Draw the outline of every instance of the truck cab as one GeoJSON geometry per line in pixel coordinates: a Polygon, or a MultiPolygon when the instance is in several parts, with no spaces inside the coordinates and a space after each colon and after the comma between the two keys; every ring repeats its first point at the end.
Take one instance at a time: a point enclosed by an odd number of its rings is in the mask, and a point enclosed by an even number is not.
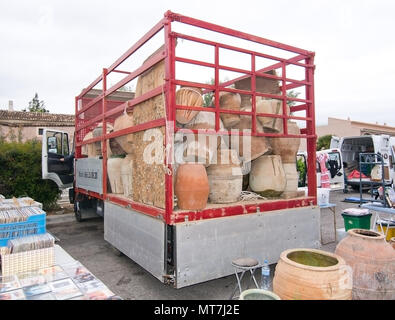
{"type": "Polygon", "coordinates": [[[59,189],[63,190],[72,187],[74,179],[73,161],[74,161],[73,157],[74,151],[70,149],[69,138],[68,133],[52,129],[44,129],[43,133],[42,150],[42,178],[51,180],[55,182],[59,189]]]}
{"type": "Polygon", "coordinates": [[[380,184],[383,182],[372,175],[373,169],[378,164],[361,164],[362,179],[353,177],[352,172],[356,169],[359,173],[359,157],[360,153],[369,153],[381,155],[384,163],[384,183],[387,185],[392,185],[395,177],[395,168],[394,164],[395,154],[395,138],[388,135],[363,135],[361,136],[353,136],[338,138],[340,137],[333,136],[331,142],[331,147],[338,148],[340,149],[345,173],[346,184],[350,186],[355,190],[358,190],[362,181],[362,188],[368,187],[375,181],[380,184]]]}

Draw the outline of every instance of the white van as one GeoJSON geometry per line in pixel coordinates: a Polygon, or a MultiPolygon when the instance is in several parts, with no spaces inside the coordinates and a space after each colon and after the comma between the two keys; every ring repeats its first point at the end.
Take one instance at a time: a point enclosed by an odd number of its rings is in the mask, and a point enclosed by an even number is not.
{"type": "MultiPolygon", "coordinates": [[[[346,180],[346,184],[351,186],[355,190],[359,190],[360,178],[357,177],[349,178],[350,174],[353,170],[357,170],[359,173],[359,153],[374,153],[382,156],[384,163],[384,179],[385,185],[393,185],[395,174],[395,168],[394,164],[395,158],[395,137],[391,137],[388,135],[362,135],[364,136],[337,137],[333,135],[331,142],[331,148],[339,148],[341,152],[346,180]]],[[[362,181],[362,187],[369,187],[375,184],[379,185],[382,184],[381,175],[381,166],[376,164],[371,164],[361,163],[362,181]],[[378,172],[380,173],[380,177],[374,176],[374,172],[378,172]]],[[[378,157],[371,157],[372,162],[379,161],[378,157]]],[[[367,157],[363,162],[368,162],[367,157]]]]}
{"type": "MultiPolygon", "coordinates": [[[[330,182],[331,190],[340,190],[344,189],[344,171],[342,157],[340,150],[336,148],[330,148],[332,149],[321,150],[316,152],[317,158],[321,154],[327,154],[328,158],[326,162],[326,167],[330,174],[330,182]]],[[[307,152],[298,152],[297,157],[299,180],[298,187],[305,187],[307,184],[307,177],[303,170],[303,165],[306,169],[307,159],[307,152]]],[[[321,187],[321,169],[319,161],[317,159],[316,163],[316,167],[317,187],[321,187]]]]}

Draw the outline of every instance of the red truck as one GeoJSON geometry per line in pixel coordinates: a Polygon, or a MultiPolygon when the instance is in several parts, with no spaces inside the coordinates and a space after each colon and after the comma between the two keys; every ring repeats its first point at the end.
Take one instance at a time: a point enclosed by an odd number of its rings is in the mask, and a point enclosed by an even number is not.
{"type": "MultiPolygon", "coordinates": [[[[320,246],[320,216],[316,195],[315,148],[316,142],[314,100],[314,52],[305,50],[211,23],[167,11],[162,19],[109,67],[102,70],[101,74],[75,98],[74,166],[67,165],[67,157],[70,153],[68,135],[55,130],[46,130],[43,141],[43,178],[52,179],[62,188],[70,187],[70,199],[74,203],[76,218],[80,221],[89,211],[104,216],[104,237],[106,241],[140,265],[161,281],[178,288],[225,276],[234,272],[230,262],[235,258],[246,256],[275,263],[283,250],[296,247],[316,248],[320,246]],[[255,199],[222,204],[208,204],[205,208],[197,210],[183,210],[178,208],[174,190],[175,166],[173,159],[177,135],[187,130],[175,120],[179,111],[204,111],[213,114],[215,121],[212,129],[203,130],[205,135],[227,137],[235,132],[221,126],[221,115],[226,114],[250,116],[252,125],[248,133],[238,132],[236,136],[263,137],[267,139],[288,138],[306,139],[308,152],[308,194],[289,198],[255,199]],[[132,171],[130,192],[119,193],[112,173],[121,137],[131,147],[132,171]],[[211,105],[199,106],[177,104],[177,90],[181,87],[194,88],[212,101],[211,105]],[[222,110],[219,101],[221,92],[229,92],[249,97],[250,110],[222,110]],[[140,160],[157,132],[161,137],[158,156],[159,162],[148,164],[140,160]],[[258,113],[257,105],[258,98],[279,100],[282,106],[279,114],[258,113]],[[282,124],[282,132],[260,131],[256,116],[271,117],[282,124]],[[276,86],[276,91],[258,91],[260,81],[268,81],[276,86]],[[290,120],[301,122],[300,133],[290,133],[287,128],[290,120]],[[119,118],[132,115],[131,123],[119,127],[119,118]],[[245,79],[250,87],[242,89],[236,84],[245,79]],[[299,90],[301,98],[287,94],[292,90],[299,90]]],[[[192,129],[193,135],[202,132],[192,129]]]]}

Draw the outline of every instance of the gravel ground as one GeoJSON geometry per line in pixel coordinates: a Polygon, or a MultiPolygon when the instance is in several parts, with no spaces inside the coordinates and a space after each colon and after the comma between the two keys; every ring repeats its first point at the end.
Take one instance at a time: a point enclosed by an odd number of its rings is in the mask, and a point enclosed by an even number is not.
{"type": "MultiPolygon", "coordinates": [[[[78,260],[100,279],[116,294],[124,299],[173,300],[184,299],[189,300],[210,299],[221,300],[228,299],[236,282],[234,275],[229,276],[179,289],[164,285],[141,267],[124,255],[117,256],[112,248],[103,238],[103,218],[95,218],[79,223],[75,221],[74,215],[69,213],[47,216],[47,230],[60,240],[59,245],[67,251],[74,259],[78,260]]],[[[358,207],[358,204],[342,202],[345,197],[359,197],[359,193],[350,192],[345,194],[341,191],[331,192],[330,202],[336,204],[336,220],[337,228],[344,228],[344,223],[341,215],[342,209],[354,207],[358,207]]],[[[321,211],[321,229],[323,244],[334,240],[333,213],[326,209],[321,211]]],[[[322,250],[334,252],[336,245],[335,241],[322,246],[322,250]]],[[[275,263],[271,267],[273,276],[275,263]]],[[[367,193],[364,197],[368,197],[367,193]]]]}

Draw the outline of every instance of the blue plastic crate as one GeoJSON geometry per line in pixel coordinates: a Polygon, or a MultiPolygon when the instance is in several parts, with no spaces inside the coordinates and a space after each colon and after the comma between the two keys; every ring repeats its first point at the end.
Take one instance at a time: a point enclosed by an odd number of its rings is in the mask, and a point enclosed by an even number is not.
{"type": "Polygon", "coordinates": [[[0,247],[7,246],[8,240],[36,234],[42,234],[46,233],[46,214],[44,213],[30,216],[27,221],[21,222],[4,224],[0,224],[0,247]]]}

